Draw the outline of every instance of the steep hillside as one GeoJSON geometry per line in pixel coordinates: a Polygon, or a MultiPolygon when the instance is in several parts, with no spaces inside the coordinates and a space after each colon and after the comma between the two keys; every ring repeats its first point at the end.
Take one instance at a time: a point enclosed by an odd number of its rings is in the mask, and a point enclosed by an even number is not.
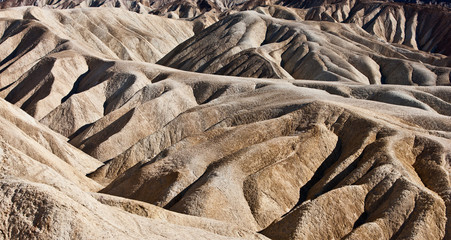
{"type": "Polygon", "coordinates": [[[93,238],[138,239],[173,239],[182,237],[186,239],[231,239],[241,237],[249,239],[265,239],[263,237],[234,225],[208,219],[188,216],[171,212],[153,205],[91,192],[99,190],[100,185],[84,175],[99,166],[99,162],[67,143],[65,138],[37,122],[23,111],[0,99],[0,164],[0,238],[5,239],[82,239],[93,238]]]}
{"type": "Polygon", "coordinates": [[[401,46],[396,46],[380,40],[364,31],[358,26],[354,24],[343,24],[327,22],[309,21],[304,22],[284,20],[280,20],[251,11],[231,15],[208,28],[178,46],[158,62],[163,65],[184,70],[225,75],[265,78],[286,78],[357,82],[369,84],[437,85],[450,85],[451,58],[444,55],[428,53],[401,46]]]}
{"type": "MultiPolygon", "coordinates": [[[[451,152],[450,89],[446,87],[380,87],[299,81],[263,80],[206,75],[177,71],[145,63],[137,64],[126,62],[103,63],[99,61],[91,70],[102,69],[109,77],[88,88],[79,89],[41,121],[57,131],[61,129],[79,129],[70,134],[71,143],[107,164],[88,175],[102,184],[109,184],[101,192],[150,203],[177,212],[235,224],[254,232],[260,231],[271,238],[302,239],[333,238],[368,239],[403,236],[430,239],[439,239],[444,237],[450,206],[449,156],[451,152]],[[65,116],[75,116],[83,120],[76,127],[65,116]],[[88,120],[94,112],[101,112],[99,120],[88,120]],[[124,89],[111,95],[111,89],[124,89]],[[89,102],[90,107],[79,108],[89,102]],[[344,225],[336,226],[338,220],[344,225]]],[[[92,81],[89,75],[80,79],[80,87],[92,81]]]]}
{"type": "Polygon", "coordinates": [[[33,6],[49,8],[58,9],[67,9],[81,7],[110,7],[121,8],[127,10],[138,12],[145,12],[149,10],[150,4],[148,0],[4,0],[0,2],[0,8],[3,9],[14,7],[29,6],[33,6]]]}
{"type": "Polygon", "coordinates": [[[291,8],[278,6],[262,7],[262,11],[269,13],[274,17],[289,19],[306,20],[326,21],[348,23],[354,23],[361,27],[368,32],[378,37],[387,42],[405,45],[415,49],[447,55],[451,55],[451,12],[449,8],[443,7],[436,5],[427,5],[405,4],[382,1],[350,0],[341,0],[337,1],[286,1],[283,3],[291,8]]]}
{"type": "Polygon", "coordinates": [[[94,7],[113,7],[140,13],[165,14],[170,13],[174,16],[177,13],[181,13],[180,17],[187,18],[194,17],[206,12],[213,11],[221,12],[236,8],[246,2],[248,0],[165,0],[4,0],[0,2],[0,9],[24,6],[34,6],[57,9],[62,9],[94,7]]]}
{"type": "Polygon", "coordinates": [[[83,56],[99,56],[106,59],[116,60],[120,59],[137,61],[154,62],[183,40],[193,35],[193,26],[191,22],[180,21],[149,15],[141,15],[117,9],[105,9],[49,10],[37,8],[18,8],[20,9],[1,11],[2,23],[0,30],[2,37],[0,43],[0,82],[1,96],[22,108],[37,119],[41,119],[60,103],[62,98],[74,90],[72,85],[77,82],[78,77],[91,69],[89,58],[83,56]],[[58,99],[49,96],[49,91],[46,87],[51,87],[53,92],[58,92],[58,99]],[[27,101],[30,97],[34,102],[27,101]],[[42,87],[41,91],[37,90],[42,87]]]}
{"type": "MultiPolygon", "coordinates": [[[[450,206],[449,160],[451,141],[451,93],[449,87],[380,87],[300,81],[244,79],[182,72],[144,63],[139,64],[127,62],[104,63],[99,59],[91,68],[94,73],[101,69],[108,77],[87,88],[81,87],[41,121],[56,130],[75,129],[69,133],[72,144],[107,164],[88,175],[106,186],[101,192],[150,203],[177,212],[235,224],[254,232],[260,231],[268,237],[290,239],[344,238],[357,239],[391,238],[401,236],[434,239],[444,238],[450,206]],[[74,116],[82,120],[75,125],[66,116],[74,116]],[[96,111],[100,114],[98,120],[89,119],[96,111]],[[344,223],[337,227],[336,221],[344,223]]],[[[92,77],[80,77],[79,87],[92,82],[92,77]]]]}
{"type": "MultiPolygon", "coordinates": [[[[91,54],[99,54],[103,57],[111,59],[118,59],[138,61],[155,62],[178,44],[193,35],[193,22],[175,20],[149,15],[142,15],[113,8],[58,10],[51,10],[32,7],[34,8],[20,8],[12,10],[4,10],[0,12],[2,19],[2,46],[3,54],[10,54],[10,56],[2,56],[6,61],[15,56],[21,57],[40,48],[46,49],[39,58],[51,51],[55,52],[68,49],[75,49],[79,52],[85,52],[91,54]]],[[[26,59],[35,59],[31,56],[26,59]]]]}
{"type": "Polygon", "coordinates": [[[26,7],[0,11],[0,173],[0,239],[349,239],[449,239],[451,235],[451,116],[450,57],[387,42],[365,31],[357,24],[321,21],[296,21],[284,19],[269,7],[262,6],[254,11],[233,13],[198,33],[195,22],[134,13],[123,9],[100,8],[60,10],[26,7]]]}
{"type": "MultiPolygon", "coordinates": [[[[72,95],[41,121],[55,129],[78,129],[64,117],[72,115],[87,120],[94,111],[103,112],[104,116],[95,121],[80,122],[80,128],[70,135],[72,145],[107,163],[88,176],[107,186],[101,192],[150,203],[177,212],[235,224],[254,232],[260,231],[270,238],[299,239],[338,238],[361,239],[388,238],[402,236],[429,239],[439,239],[444,237],[450,207],[449,196],[449,157],[451,152],[450,89],[446,87],[380,87],[298,81],[243,79],[182,72],[144,63],[116,62],[106,69],[101,63],[92,67],[103,69],[110,77],[91,87],[72,95]],[[127,89],[102,100],[91,96],[107,96],[109,89],[127,89]],[[79,108],[85,102],[90,102],[91,108],[79,108]],[[132,84],[126,79],[136,79],[132,84]]],[[[91,79],[81,77],[81,87],[91,79]]]]}
{"type": "Polygon", "coordinates": [[[87,7],[113,7],[145,14],[163,15],[172,18],[197,19],[198,29],[210,25],[214,22],[229,14],[244,10],[255,10],[269,14],[274,17],[292,20],[307,20],[355,23],[371,34],[391,43],[401,44],[420,50],[451,55],[451,27],[450,3],[446,0],[428,0],[424,1],[396,0],[389,1],[353,0],[303,0],[299,1],[285,0],[187,0],[180,1],[170,0],[133,0],[129,1],[121,0],[72,0],[44,1],[34,0],[14,1],[7,0],[0,2],[0,9],[11,7],[31,5],[59,9],[87,7]]]}

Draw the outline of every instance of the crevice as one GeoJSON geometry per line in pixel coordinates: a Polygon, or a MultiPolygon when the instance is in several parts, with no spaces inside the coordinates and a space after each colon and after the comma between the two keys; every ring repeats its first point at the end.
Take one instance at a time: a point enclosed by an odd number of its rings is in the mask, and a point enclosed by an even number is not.
{"type": "Polygon", "coordinates": [[[210,172],[209,171],[208,167],[203,174],[188,186],[185,188],[169,201],[163,208],[168,210],[172,208],[173,206],[182,200],[182,199],[191,188],[203,178],[203,176],[210,172]]]}
{"type": "Polygon", "coordinates": [[[111,95],[106,99],[103,105],[104,111],[103,115],[106,115],[111,112],[118,108],[119,108],[119,104],[123,104],[126,102],[124,101],[121,102],[122,99],[120,97],[121,95],[125,95],[127,92],[132,86],[136,81],[136,76],[132,74],[121,73],[113,76],[112,80],[107,82],[107,87],[105,88],[113,90],[111,95]],[[115,85],[119,85],[117,90],[115,85]]]}
{"type": "Polygon", "coordinates": [[[90,70],[89,70],[84,73],[80,75],[74,83],[72,88],[67,95],[62,98],[61,100],[61,104],[62,104],[68,100],[68,98],[77,93],[78,91],[79,86],[81,81],[89,74],[90,70]]]}
{"type": "Polygon", "coordinates": [[[322,189],[321,193],[319,195],[326,193],[330,191],[335,187],[343,180],[355,169],[356,169],[359,162],[362,158],[363,154],[362,152],[359,157],[356,159],[343,170],[333,178],[333,179],[326,183],[322,189]]]}
{"type": "Polygon", "coordinates": [[[0,66],[2,66],[7,63],[9,64],[1,69],[0,70],[0,74],[4,72],[7,68],[13,64],[14,64],[15,60],[14,59],[18,60],[19,59],[34,49],[41,41],[40,41],[45,33],[44,29],[42,28],[35,27],[31,27],[25,35],[24,35],[19,44],[13,51],[13,52],[0,62],[0,66]]]}
{"type": "MultiPolygon", "coordinates": [[[[19,82],[16,87],[14,87],[4,99],[8,101],[13,104],[17,103],[25,97],[34,90],[36,90],[32,97],[28,98],[28,100],[32,99],[37,94],[41,91],[48,91],[46,95],[50,94],[50,88],[54,81],[53,77],[50,72],[54,65],[55,61],[54,59],[44,59],[41,61],[28,72],[29,74],[19,80],[19,82]],[[49,89],[42,89],[47,88],[49,89]]],[[[22,108],[23,108],[30,104],[29,100],[22,108]]]]}
{"type": "Polygon", "coordinates": [[[228,87],[227,86],[223,86],[225,87],[222,87],[215,91],[208,99],[201,103],[201,104],[205,104],[208,103],[213,100],[220,97],[223,94],[227,91],[228,87]]]}
{"type": "Polygon", "coordinates": [[[37,91],[22,104],[21,108],[29,114],[33,116],[35,116],[37,104],[39,101],[45,98],[51,94],[52,86],[54,82],[54,76],[51,74],[41,81],[44,81],[37,91]]]}
{"type": "Polygon", "coordinates": [[[16,80],[12,82],[4,87],[0,88],[0,92],[1,92],[7,89],[16,83],[18,80],[16,80]]]}
{"type": "Polygon", "coordinates": [[[93,125],[93,123],[89,123],[84,125],[78,129],[72,134],[69,137],[68,135],[69,142],[68,140],[69,144],[73,138],[74,139],[76,137],[91,126],[93,125]]]}
{"type": "Polygon", "coordinates": [[[88,59],[87,61],[88,67],[88,71],[79,76],[75,82],[74,81],[73,87],[67,95],[62,98],[61,103],[63,103],[73,95],[83,91],[86,91],[108,79],[114,75],[112,72],[105,71],[116,63],[114,61],[108,62],[103,61],[99,59],[88,59]],[[84,86],[81,85],[82,82],[85,83],[84,86]],[[92,66],[97,66],[94,68],[90,67],[92,66]],[[82,87],[84,89],[79,89],[82,87]]]}
{"type": "Polygon", "coordinates": [[[4,31],[0,41],[0,45],[1,44],[8,39],[8,38],[13,37],[21,32],[28,27],[28,25],[30,21],[29,20],[25,20],[21,19],[19,20],[13,20],[9,25],[5,31],[4,31]]]}
{"type": "Polygon", "coordinates": [[[408,215],[408,217],[404,220],[402,224],[398,229],[390,238],[390,240],[397,240],[402,233],[402,232],[407,225],[412,221],[414,217],[415,209],[417,209],[417,207],[418,203],[416,199],[415,202],[415,206],[412,210],[408,215]]]}
{"type": "Polygon", "coordinates": [[[159,73],[156,77],[151,80],[152,83],[156,83],[166,79],[169,78],[170,74],[168,73],[159,73]]]}
{"type": "Polygon", "coordinates": [[[367,220],[369,215],[368,216],[368,212],[364,211],[354,223],[353,228],[350,232],[340,239],[348,239],[348,237],[352,234],[354,230],[366,223],[367,220]]]}
{"type": "Polygon", "coordinates": [[[300,188],[299,195],[300,196],[298,202],[294,205],[292,209],[285,214],[284,216],[286,215],[307,200],[307,197],[310,190],[314,185],[320,181],[327,169],[331,167],[339,158],[342,152],[342,144],[340,138],[331,154],[327,157],[316,171],[310,180],[300,188]]]}
{"type": "Polygon", "coordinates": [[[112,136],[119,132],[125,127],[132,117],[134,113],[135,109],[132,109],[126,113],[113,122],[103,129],[90,137],[81,142],[77,147],[81,149],[83,151],[89,154],[99,145],[108,139],[112,136]]]}
{"type": "Polygon", "coordinates": [[[365,211],[364,211],[355,222],[353,226],[353,229],[355,229],[364,224],[366,221],[368,217],[368,213],[365,211]]]}

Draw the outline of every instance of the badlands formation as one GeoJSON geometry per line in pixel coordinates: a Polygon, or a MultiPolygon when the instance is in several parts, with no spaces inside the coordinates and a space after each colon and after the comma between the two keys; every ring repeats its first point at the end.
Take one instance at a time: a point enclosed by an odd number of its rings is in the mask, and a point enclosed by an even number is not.
{"type": "Polygon", "coordinates": [[[12,1],[2,1],[0,18],[0,239],[451,239],[451,11],[445,6],[356,0],[323,1],[138,1],[148,10],[139,12],[124,6],[132,1],[17,1],[22,7],[12,8],[12,1]]]}

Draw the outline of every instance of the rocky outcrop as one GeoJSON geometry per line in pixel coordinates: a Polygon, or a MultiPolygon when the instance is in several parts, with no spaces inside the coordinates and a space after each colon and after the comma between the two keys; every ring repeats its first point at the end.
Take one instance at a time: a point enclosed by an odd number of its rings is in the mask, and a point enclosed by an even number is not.
{"type": "MultiPolygon", "coordinates": [[[[4,100],[0,98],[1,126],[0,124],[2,134],[0,139],[2,147],[1,155],[2,157],[2,176],[20,176],[24,174],[23,178],[34,178],[34,172],[37,172],[45,166],[50,170],[60,175],[80,188],[89,191],[96,191],[101,186],[84,175],[97,168],[102,164],[99,161],[83,153],[67,143],[67,139],[44,126],[40,124],[33,118],[21,110],[13,106],[4,100]]],[[[50,179],[45,179],[48,181],[54,181],[50,179]]]]}
{"type": "Polygon", "coordinates": [[[0,51],[2,60],[0,76],[0,154],[0,237],[8,239],[112,238],[117,239],[234,239],[446,239],[450,238],[451,186],[450,175],[451,147],[451,90],[449,86],[449,57],[382,42],[356,25],[325,22],[299,22],[279,19],[253,11],[231,15],[192,37],[194,23],[154,16],[145,16],[117,9],[46,10],[35,8],[21,8],[2,11],[0,51]],[[159,62],[199,72],[184,71],[156,64],[145,58],[146,54],[163,53],[168,46],[176,47],[159,62]],[[128,41],[136,38],[150,40],[134,49],[128,41]],[[113,21],[125,22],[130,31],[114,27],[113,21]],[[167,45],[153,39],[177,39],[167,45]],[[147,52],[145,46],[154,47],[155,51],[147,52]],[[203,72],[221,73],[225,75],[210,75],[203,72]]]}
{"type": "Polygon", "coordinates": [[[34,6],[47,8],[58,9],[66,9],[82,7],[113,7],[136,12],[147,13],[150,9],[150,5],[156,1],[140,0],[21,0],[13,1],[9,0],[5,0],[0,3],[0,9],[4,9],[13,7],[30,6],[34,6]]]}
{"type": "Polygon", "coordinates": [[[193,35],[193,24],[187,21],[175,20],[149,15],[138,14],[113,8],[58,10],[52,10],[32,7],[1,11],[0,15],[3,19],[2,31],[2,69],[11,68],[17,58],[26,59],[31,62],[52,52],[58,52],[72,49],[79,53],[89,54],[110,59],[116,59],[151,62],[155,62],[177,45],[193,35]],[[30,56],[32,52],[35,56],[30,56]]]}
{"type": "MultiPolygon", "coordinates": [[[[114,60],[122,59],[126,60],[155,62],[173,47],[193,34],[192,24],[188,22],[163,18],[149,15],[145,16],[117,9],[49,10],[34,8],[23,8],[15,10],[6,10],[0,13],[3,17],[2,38],[0,45],[0,53],[2,60],[0,64],[0,95],[12,103],[17,105],[39,120],[43,119],[63,102],[67,105],[72,104],[72,100],[66,101],[68,97],[77,93],[82,92],[96,84],[90,81],[101,81],[100,76],[103,70],[115,64],[96,60],[99,57],[114,60]],[[89,81],[81,83],[81,75],[89,81]]],[[[58,129],[60,133],[68,136],[88,121],[93,122],[103,115],[103,110],[93,109],[90,116],[83,116],[66,113],[63,120],[72,122],[76,129],[58,129]]],[[[77,106],[82,112],[92,108],[89,100],[77,106]]],[[[92,96],[92,100],[106,98],[100,96],[92,96]]],[[[113,94],[116,90],[110,89],[108,94],[113,94]]],[[[104,78],[112,77],[104,74],[104,78]]],[[[58,122],[63,119],[53,119],[58,122]]]]}
{"type": "MultiPolygon", "coordinates": [[[[132,70],[129,63],[127,70],[158,71],[160,74],[145,73],[156,77],[148,80],[149,86],[137,91],[127,104],[142,106],[153,100],[142,98],[153,96],[154,101],[173,93],[195,101],[194,105],[169,121],[162,119],[157,129],[90,175],[104,184],[113,180],[102,192],[155,204],[173,211],[223,221],[242,226],[250,231],[259,231],[271,238],[364,238],[404,236],[432,239],[444,238],[447,221],[445,212],[449,207],[449,185],[447,165],[450,145],[449,89],[442,87],[419,87],[415,89],[395,87],[377,88],[366,86],[298,81],[239,79],[210,76],[207,80],[201,75],[168,70],[155,65],[137,66],[132,70]],[[161,95],[155,94],[157,89],[169,89],[174,88],[161,95]],[[344,225],[337,226],[337,221],[344,225]]],[[[100,202],[143,216],[150,216],[153,206],[104,196],[100,202]]],[[[114,111],[95,123],[91,129],[107,129],[113,125],[116,133],[104,130],[111,138],[126,139],[133,135],[133,131],[123,131],[129,123],[138,128],[137,124],[129,121],[122,127],[102,119],[114,116],[114,111]]],[[[6,182],[8,188],[30,189],[26,194],[43,196],[35,201],[57,195],[54,191],[27,183],[6,182]]],[[[181,103],[171,102],[166,105],[153,105],[157,112],[170,112],[181,103]]],[[[97,203],[83,213],[90,216],[94,210],[116,212],[97,203]]],[[[122,145],[117,141],[114,147],[99,144],[100,151],[114,151],[122,145]]],[[[173,233],[184,233],[183,230],[164,222],[164,228],[173,233]]],[[[91,228],[87,225],[81,225],[76,228],[85,231],[91,228]]],[[[119,115],[121,108],[129,109],[126,103],[115,110],[119,115]]],[[[134,117],[136,111],[122,111],[134,117]]],[[[47,236],[57,236],[56,232],[49,232],[47,236]]],[[[53,197],[45,203],[53,204],[53,197]]],[[[65,204],[70,200],[62,197],[65,204]]]]}
{"type": "MultiPolygon", "coordinates": [[[[89,175],[103,184],[109,184],[101,192],[154,204],[176,212],[233,223],[252,231],[259,231],[271,238],[387,238],[402,236],[435,239],[444,237],[449,196],[448,161],[451,126],[449,112],[451,105],[448,87],[380,87],[291,80],[264,80],[211,76],[177,71],[154,65],[118,62],[103,71],[112,77],[103,81],[104,86],[115,83],[122,89],[130,84],[115,77],[141,73],[142,81],[148,81],[146,86],[119,92],[109,99],[116,105],[105,116],[72,135],[72,142],[92,155],[109,160],[105,165],[89,175]],[[192,102],[190,106],[176,100],[177,96],[192,102]],[[154,117],[145,116],[145,109],[151,110],[154,117]],[[317,230],[312,229],[310,224],[318,226],[317,230]],[[336,228],[337,220],[343,224],[336,228]],[[327,208],[333,202],[335,207],[327,208]],[[295,225],[291,219],[298,219],[295,225]]],[[[63,116],[74,109],[63,104],[59,108],[66,110],[51,113],[63,116]]],[[[65,101],[83,102],[90,98],[77,98],[75,94],[65,101]]],[[[97,102],[96,107],[102,109],[107,102],[97,102]]],[[[76,115],[89,115],[88,111],[78,111],[76,115]]],[[[58,121],[59,125],[72,124],[68,121],[58,121]]]]}
{"type": "Polygon", "coordinates": [[[225,12],[245,4],[248,4],[246,6],[266,3],[264,1],[254,0],[250,1],[246,0],[185,0],[181,1],[171,0],[59,0],[55,1],[51,0],[19,0],[17,1],[5,0],[0,2],[0,9],[4,9],[13,7],[28,6],[33,6],[57,9],[83,8],[90,7],[109,7],[119,8],[130,11],[147,14],[148,13],[160,15],[165,15],[173,17],[190,18],[196,17],[206,12],[210,12],[211,11],[219,13],[225,12]]]}
{"type": "Polygon", "coordinates": [[[387,42],[398,44],[402,44],[415,49],[447,55],[451,55],[451,47],[449,39],[451,28],[449,23],[451,20],[451,14],[449,8],[433,5],[404,4],[385,1],[345,0],[338,1],[282,1],[285,6],[289,8],[278,5],[267,7],[259,8],[275,17],[287,19],[324,21],[348,23],[355,23],[371,34],[372,34],[387,42]]]}
{"type": "Polygon", "coordinates": [[[250,11],[232,15],[220,21],[193,37],[178,46],[157,63],[184,70],[225,75],[265,78],[286,78],[357,82],[365,84],[437,85],[450,85],[450,57],[443,55],[426,53],[400,46],[396,46],[380,40],[364,31],[355,24],[349,25],[325,22],[297,22],[272,18],[265,15],[250,11]]]}
{"type": "Polygon", "coordinates": [[[117,0],[77,0],[45,1],[28,0],[26,1],[6,1],[0,2],[0,9],[3,8],[32,5],[36,6],[61,9],[85,7],[113,7],[140,13],[161,15],[171,18],[181,18],[194,20],[198,29],[202,29],[229,14],[239,11],[252,9],[264,12],[274,17],[292,20],[310,20],[349,23],[355,23],[371,34],[391,43],[402,44],[415,49],[447,55],[451,55],[451,47],[449,42],[451,16],[449,10],[451,6],[446,0],[420,1],[399,0],[387,1],[350,0],[329,1],[325,0],[299,1],[283,0],[279,1],[271,0],[239,0],[235,1],[217,0],[185,0],[181,1],[167,0],[135,0],[131,1],[117,0]]]}
{"type": "Polygon", "coordinates": [[[111,197],[101,195],[93,197],[88,193],[75,189],[63,190],[44,184],[40,184],[18,179],[2,178],[0,182],[1,189],[0,196],[1,201],[0,205],[2,225],[0,225],[2,239],[84,239],[88,238],[129,239],[240,239],[268,239],[262,236],[230,224],[168,212],[169,211],[153,206],[129,201],[120,198],[111,200],[111,197]]]}
{"type": "Polygon", "coordinates": [[[90,192],[99,190],[100,185],[86,177],[85,173],[97,167],[100,163],[67,143],[63,137],[38,123],[23,111],[0,99],[0,127],[2,133],[0,137],[0,223],[0,236],[4,239],[41,239],[106,238],[139,239],[147,238],[156,239],[176,238],[209,239],[226,239],[243,237],[250,239],[265,239],[262,235],[258,235],[237,226],[207,219],[188,216],[171,212],[152,205],[90,192]]]}

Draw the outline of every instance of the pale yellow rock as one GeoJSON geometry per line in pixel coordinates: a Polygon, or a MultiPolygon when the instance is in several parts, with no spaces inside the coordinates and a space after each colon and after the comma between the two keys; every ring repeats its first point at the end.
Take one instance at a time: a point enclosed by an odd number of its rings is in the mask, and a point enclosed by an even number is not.
{"type": "MultiPolygon", "coordinates": [[[[290,18],[284,16],[282,20],[266,15],[264,10],[262,14],[252,11],[242,12],[228,16],[178,46],[157,62],[163,65],[189,71],[246,77],[296,79],[307,79],[327,81],[356,82],[366,84],[394,84],[427,86],[432,85],[450,85],[449,73],[451,69],[450,57],[445,55],[422,52],[400,45],[392,45],[394,32],[384,41],[378,38],[378,32],[371,35],[356,24],[346,24],[324,21],[301,21],[285,20],[290,18]],[[448,75],[442,73],[447,71],[448,75]]],[[[375,24],[386,20],[378,18],[375,24]]],[[[444,31],[451,31],[448,26],[444,31]]],[[[392,22],[387,20],[388,24],[396,24],[392,22]]],[[[387,29],[394,29],[395,27],[387,27],[387,29]]]]}
{"type": "MultiPolygon", "coordinates": [[[[399,10],[374,8],[373,12],[351,11],[356,1],[345,1],[342,5],[324,4],[303,12],[283,7],[260,7],[257,12],[229,13],[211,27],[203,29],[214,15],[190,22],[138,14],[119,9],[92,9],[54,10],[35,8],[8,9],[0,12],[0,57],[0,131],[0,239],[266,239],[447,239],[450,235],[451,189],[451,90],[449,86],[449,57],[415,50],[397,45],[407,41],[411,25],[398,28],[399,23],[409,24],[410,17],[399,17],[408,9],[399,10]],[[188,72],[150,63],[172,50],[162,60],[203,73],[188,72]],[[372,28],[381,40],[360,28],[377,16],[388,21],[375,20],[372,28]],[[203,72],[220,73],[247,77],[212,75],[203,72]],[[358,24],[343,24],[351,16],[358,24]],[[323,21],[292,21],[306,18],[323,21]],[[396,26],[397,31],[386,31],[396,26]],[[311,80],[296,79],[302,76],[311,80]]],[[[196,8],[173,10],[174,14],[199,14],[196,8]]]]}

